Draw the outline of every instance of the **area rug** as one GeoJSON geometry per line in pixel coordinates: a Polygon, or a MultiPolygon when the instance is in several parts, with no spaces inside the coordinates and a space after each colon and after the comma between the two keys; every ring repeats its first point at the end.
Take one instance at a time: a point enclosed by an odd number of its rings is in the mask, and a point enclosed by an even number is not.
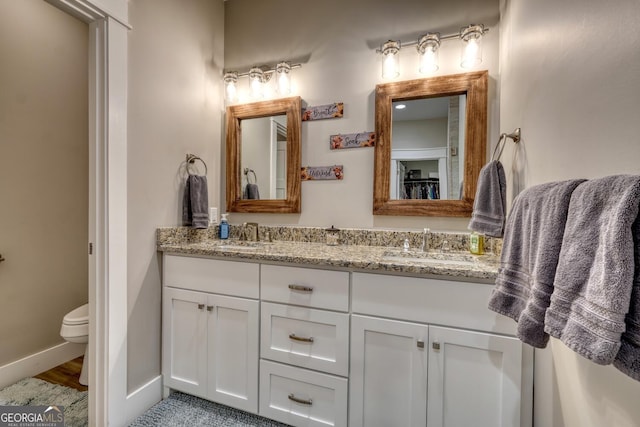
{"type": "Polygon", "coordinates": [[[0,406],[47,406],[52,405],[64,407],[65,423],[66,427],[83,427],[88,425],[88,392],[84,391],[80,391],[60,385],[54,384],[35,378],[26,378],[16,383],[0,390],[0,406]]]}
{"type": "Polygon", "coordinates": [[[132,423],[129,427],[149,427],[153,426],[174,427],[267,427],[286,427],[286,425],[255,415],[179,392],[172,392],[168,398],[156,404],[132,423]]]}

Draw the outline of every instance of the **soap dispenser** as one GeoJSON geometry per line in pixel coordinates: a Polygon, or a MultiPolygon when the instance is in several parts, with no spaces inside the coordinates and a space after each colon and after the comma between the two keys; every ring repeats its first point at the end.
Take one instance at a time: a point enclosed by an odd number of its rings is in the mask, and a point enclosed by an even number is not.
{"type": "Polygon", "coordinates": [[[227,218],[227,214],[222,214],[221,217],[221,221],[219,227],[219,237],[220,239],[225,240],[229,238],[229,224],[227,218]]]}
{"type": "Polygon", "coordinates": [[[484,235],[473,231],[470,235],[470,241],[469,239],[470,244],[469,248],[471,253],[477,255],[484,255],[484,235]]]}

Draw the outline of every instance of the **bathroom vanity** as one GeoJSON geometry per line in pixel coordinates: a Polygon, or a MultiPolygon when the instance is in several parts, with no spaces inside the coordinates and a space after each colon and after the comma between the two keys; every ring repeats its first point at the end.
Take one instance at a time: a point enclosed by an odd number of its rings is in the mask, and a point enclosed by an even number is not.
{"type": "Polygon", "coordinates": [[[285,242],[262,243],[206,241],[177,243],[159,240],[159,248],[163,253],[163,373],[165,390],[174,389],[296,426],[442,426],[446,425],[531,426],[533,352],[515,337],[515,323],[486,309],[497,267],[495,260],[471,259],[453,254],[433,254],[434,262],[384,247],[285,242]]]}

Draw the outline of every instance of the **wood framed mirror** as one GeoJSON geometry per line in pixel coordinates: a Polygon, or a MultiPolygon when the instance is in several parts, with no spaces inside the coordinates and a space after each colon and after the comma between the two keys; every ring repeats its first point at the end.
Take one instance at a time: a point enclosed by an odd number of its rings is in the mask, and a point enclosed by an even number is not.
{"type": "Polygon", "coordinates": [[[226,113],[226,200],[227,212],[276,213],[300,213],[301,130],[301,97],[291,97],[280,99],[229,106],[226,113]]]}
{"type": "Polygon", "coordinates": [[[377,138],[374,157],[374,190],[373,215],[428,216],[462,217],[471,216],[479,173],[486,161],[488,71],[474,72],[376,85],[375,104],[375,125],[377,138]],[[412,107],[415,112],[403,119],[396,106],[412,107]],[[433,111],[445,109],[444,118],[433,111]]]}

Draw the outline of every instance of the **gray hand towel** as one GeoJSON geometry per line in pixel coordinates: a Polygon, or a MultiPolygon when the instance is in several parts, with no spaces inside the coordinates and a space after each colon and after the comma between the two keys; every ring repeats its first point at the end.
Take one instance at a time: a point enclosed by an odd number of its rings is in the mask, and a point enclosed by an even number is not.
{"type": "Polygon", "coordinates": [[[243,198],[246,199],[252,199],[256,200],[260,199],[258,185],[256,184],[248,183],[250,184],[246,184],[244,191],[243,198]]]}
{"type": "Polygon", "coordinates": [[[208,208],[208,189],[206,176],[191,175],[190,173],[186,181],[183,199],[183,225],[187,226],[191,226],[198,229],[207,228],[209,223],[208,208]]]}
{"type": "Polygon", "coordinates": [[[549,337],[544,331],[544,319],[553,289],[553,285],[571,194],[585,180],[570,180],[543,184],[526,189],[516,198],[506,223],[501,262],[495,286],[489,301],[489,309],[509,317],[518,322],[517,335],[522,341],[535,347],[542,348],[546,346],[549,337]]]}
{"type": "Polygon", "coordinates": [[[634,248],[634,258],[635,262],[633,288],[632,288],[630,308],[625,320],[626,329],[621,338],[621,346],[613,363],[617,369],[634,379],[640,381],[640,218],[635,221],[633,228],[634,248]]]}
{"type": "MultiPolygon", "coordinates": [[[[634,242],[632,226],[638,216],[640,201],[640,176],[618,175],[589,181],[579,186],[572,195],[551,301],[545,320],[545,331],[560,340],[579,354],[599,364],[609,364],[613,362],[621,346],[621,336],[625,329],[625,315],[629,310],[634,278],[634,242]]],[[[636,328],[625,337],[637,342],[636,328]]]]}
{"type": "Polygon", "coordinates": [[[480,232],[492,237],[503,237],[506,213],[506,180],[503,166],[498,160],[487,163],[480,171],[471,220],[468,226],[470,230],[480,232]]]}

